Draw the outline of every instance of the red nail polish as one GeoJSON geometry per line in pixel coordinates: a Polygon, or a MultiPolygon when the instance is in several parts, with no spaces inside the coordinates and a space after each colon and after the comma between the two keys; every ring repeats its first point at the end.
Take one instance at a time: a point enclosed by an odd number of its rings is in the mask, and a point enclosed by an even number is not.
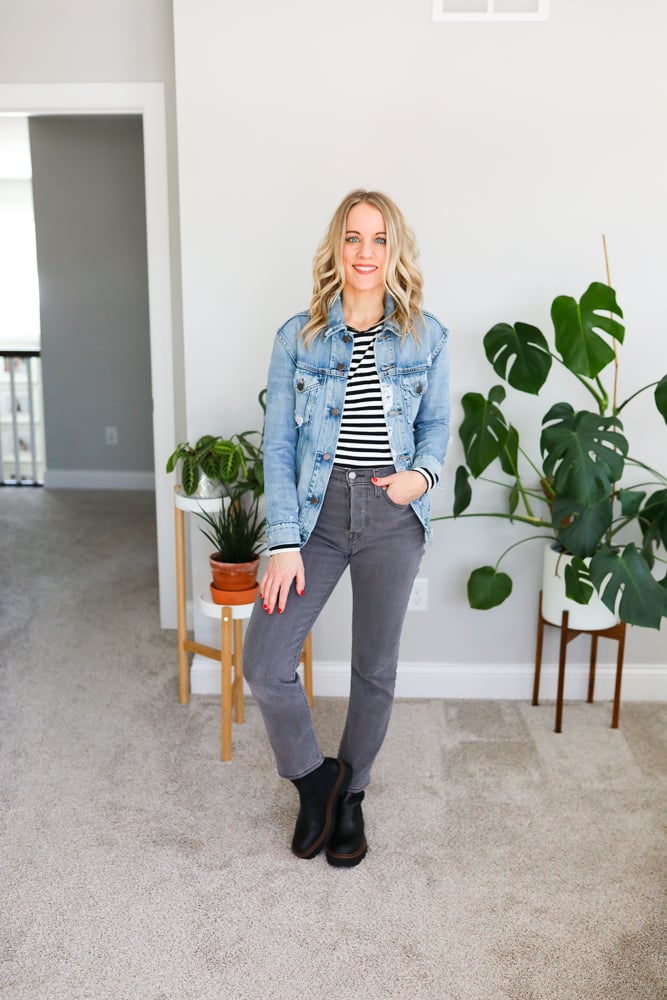
{"type": "Polygon", "coordinates": [[[278,611],[279,614],[282,614],[283,613],[283,609],[281,608],[279,608],[278,611]]]}
{"type": "Polygon", "coordinates": [[[305,591],[303,588],[300,592],[299,590],[299,596],[303,596],[305,592],[305,591]]]}
{"type": "Polygon", "coordinates": [[[378,482],[377,481],[377,477],[371,477],[371,481],[374,483],[378,482]]]}

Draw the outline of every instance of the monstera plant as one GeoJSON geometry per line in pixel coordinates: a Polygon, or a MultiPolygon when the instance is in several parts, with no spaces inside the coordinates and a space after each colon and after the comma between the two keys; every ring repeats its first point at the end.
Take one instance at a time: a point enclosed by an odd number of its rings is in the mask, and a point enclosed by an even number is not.
{"type": "MultiPolygon", "coordinates": [[[[551,401],[542,421],[538,458],[531,458],[507,412],[509,398],[503,385],[494,385],[487,395],[471,391],[462,398],[464,417],[459,431],[466,462],[456,470],[453,517],[483,516],[509,519],[522,529],[548,529],[565,552],[573,556],[565,572],[567,597],[585,605],[595,590],[605,605],[627,623],[658,628],[667,612],[667,476],[638,457],[627,438],[622,419],[625,408],[642,393],[652,391],[655,407],[655,425],[642,427],[641,440],[652,442],[653,450],[667,455],[667,375],[644,386],[619,403],[617,398],[619,346],[624,342],[625,329],[614,289],[598,282],[591,284],[579,301],[563,294],[552,301],[551,313],[554,331],[554,349],[537,327],[521,322],[496,324],[483,339],[485,354],[497,376],[515,390],[536,395],[543,393],[555,365],[570,373],[577,387],[577,401],[583,388],[590,396],[593,408],[586,410],[569,401],[551,401]],[[499,510],[466,513],[472,501],[471,478],[493,483],[501,492],[502,503],[499,510]],[[499,468],[501,477],[484,475],[494,465],[499,468]],[[608,374],[611,385],[605,388],[602,373],[608,374]],[[662,433],[663,444],[654,447],[662,433]]],[[[468,580],[468,597],[471,607],[485,609],[500,605],[512,592],[512,579],[498,568],[508,548],[495,565],[477,568],[468,580]]]]}

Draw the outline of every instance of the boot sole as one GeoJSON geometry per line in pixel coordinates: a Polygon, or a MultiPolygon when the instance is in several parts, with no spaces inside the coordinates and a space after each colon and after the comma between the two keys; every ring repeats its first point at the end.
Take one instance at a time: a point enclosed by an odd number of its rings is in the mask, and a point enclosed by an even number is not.
{"type": "Polygon", "coordinates": [[[334,831],[336,814],[334,807],[336,799],[344,795],[346,791],[352,776],[351,766],[338,759],[339,767],[339,774],[327,801],[327,807],[325,815],[325,825],[320,835],[306,851],[293,851],[296,857],[308,860],[317,856],[330,840],[334,831]]]}
{"type": "Polygon", "coordinates": [[[326,856],[327,860],[330,865],[336,867],[353,867],[357,865],[363,860],[366,855],[368,847],[365,837],[363,843],[354,853],[348,854],[340,854],[330,851],[327,847],[326,856]]]}

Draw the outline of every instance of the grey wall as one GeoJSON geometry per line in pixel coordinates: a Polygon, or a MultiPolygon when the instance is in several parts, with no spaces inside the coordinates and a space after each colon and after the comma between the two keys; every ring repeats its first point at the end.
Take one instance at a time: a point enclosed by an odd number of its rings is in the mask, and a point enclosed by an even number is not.
{"type": "Polygon", "coordinates": [[[67,470],[147,472],[153,469],[149,317],[148,310],[142,126],[140,117],[37,117],[30,120],[33,186],[40,285],[47,471],[67,470]],[[107,425],[118,429],[118,446],[108,446],[104,440],[107,425]]]}

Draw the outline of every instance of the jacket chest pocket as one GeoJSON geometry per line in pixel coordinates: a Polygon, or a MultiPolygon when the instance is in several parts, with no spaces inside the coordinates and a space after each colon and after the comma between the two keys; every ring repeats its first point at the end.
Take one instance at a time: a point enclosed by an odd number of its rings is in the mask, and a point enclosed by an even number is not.
{"type": "Polygon", "coordinates": [[[308,372],[297,370],[293,380],[295,404],[294,417],[296,426],[300,427],[310,422],[321,385],[318,376],[308,372]]]}
{"type": "Polygon", "coordinates": [[[405,410],[409,420],[412,421],[417,413],[422,399],[428,388],[428,374],[426,370],[422,372],[416,373],[412,373],[400,376],[400,381],[405,410]]]}

